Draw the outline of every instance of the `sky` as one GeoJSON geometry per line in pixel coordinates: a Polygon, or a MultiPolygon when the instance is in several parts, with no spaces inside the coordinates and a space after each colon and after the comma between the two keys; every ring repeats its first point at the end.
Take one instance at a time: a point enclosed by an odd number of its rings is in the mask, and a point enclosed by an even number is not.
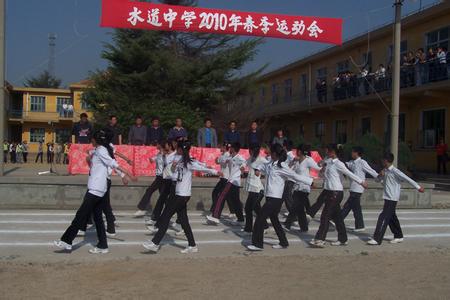
{"type": "MultiPolygon", "coordinates": [[[[64,86],[88,78],[89,72],[107,67],[107,62],[101,59],[101,54],[104,44],[111,41],[111,29],[100,27],[101,0],[6,0],[6,58],[7,62],[6,79],[14,85],[22,85],[27,77],[34,76],[47,69],[49,56],[48,37],[49,33],[57,34],[56,49],[56,76],[62,79],[64,86]]],[[[392,0],[227,0],[199,0],[199,7],[231,9],[246,11],[312,16],[344,18],[343,40],[365,33],[372,28],[391,22],[393,18],[392,0]]],[[[242,73],[247,73],[258,69],[265,64],[269,64],[267,72],[292,62],[329,46],[314,42],[299,41],[265,38],[265,42],[260,48],[255,60],[249,63],[243,68],[242,73]]],[[[402,13],[407,14],[420,8],[435,2],[437,0],[405,0],[402,13]]]]}

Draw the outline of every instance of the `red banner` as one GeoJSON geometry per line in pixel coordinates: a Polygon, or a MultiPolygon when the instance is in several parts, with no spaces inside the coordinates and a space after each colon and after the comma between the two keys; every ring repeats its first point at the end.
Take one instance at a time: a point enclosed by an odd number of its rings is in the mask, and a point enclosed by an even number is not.
{"type": "MultiPolygon", "coordinates": [[[[142,146],[136,146],[122,145],[120,146],[116,146],[116,154],[119,153],[134,161],[131,166],[117,155],[116,158],[120,166],[124,168],[132,174],[136,176],[155,176],[156,164],[149,159],[157,155],[157,151],[156,147],[142,146]]],[[[72,175],[89,173],[89,166],[86,161],[88,151],[94,148],[90,145],[74,144],[70,146],[68,172],[72,175]]],[[[215,163],[215,159],[220,156],[220,149],[212,148],[207,148],[191,147],[191,154],[192,157],[219,171],[221,167],[215,163]]],[[[312,158],[318,163],[321,159],[320,155],[315,150],[312,154],[312,158]]],[[[240,155],[247,159],[249,157],[249,153],[247,149],[241,149],[240,155]]],[[[316,171],[311,171],[311,176],[317,178],[318,172],[316,171]]],[[[261,151],[260,155],[264,156],[265,154],[261,151]]],[[[197,173],[194,175],[198,176],[201,174],[197,173]]]]}
{"type": "Polygon", "coordinates": [[[171,31],[194,32],[254,36],[313,41],[338,45],[342,45],[342,19],[304,16],[297,16],[261,13],[202,8],[194,7],[176,6],[125,0],[102,0],[102,9],[101,26],[105,27],[171,31]]]}

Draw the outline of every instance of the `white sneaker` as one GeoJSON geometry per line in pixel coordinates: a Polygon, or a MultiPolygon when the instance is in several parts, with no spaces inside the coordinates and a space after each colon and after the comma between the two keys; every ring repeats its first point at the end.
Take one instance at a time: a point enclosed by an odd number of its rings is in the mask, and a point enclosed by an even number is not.
{"type": "Polygon", "coordinates": [[[320,240],[316,240],[314,239],[312,240],[311,240],[309,244],[310,244],[310,246],[317,248],[324,248],[325,246],[325,241],[320,240]]]}
{"type": "Polygon", "coordinates": [[[150,234],[156,234],[154,233],[158,232],[158,228],[154,226],[148,225],[145,227],[149,230],[150,234]]]}
{"type": "Polygon", "coordinates": [[[86,229],[89,229],[93,227],[95,225],[93,224],[87,224],[86,229]]]}
{"type": "Polygon", "coordinates": [[[182,231],[180,225],[175,222],[174,222],[170,224],[170,226],[174,231],[178,232],[182,231]]]}
{"type": "Polygon", "coordinates": [[[359,229],[356,228],[352,230],[354,231],[352,232],[363,232],[367,229],[365,228],[357,228],[359,229]]]}
{"type": "Polygon", "coordinates": [[[115,237],[116,235],[116,233],[112,233],[106,232],[106,236],[109,237],[115,237]]]}
{"type": "Polygon", "coordinates": [[[258,251],[262,251],[265,249],[257,247],[253,245],[249,245],[248,244],[247,249],[251,251],[256,251],[254,252],[258,251]]]}
{"type": "Polygon", "coordinates": [[[197,246],[192,247],[190,246],[189,246],[184,249],[180,251],[183,254],[194,253],[198,253],[198,251],[199,251],[197,246]]]}
{"type": "Polygon", "coordinates": [[[99,248],[95,247],[96,248],[89,249],[89,253],[94,254],[105,254],[109,253],[109,249],[108,248],[104,249],[99,248]]]}
{"type": "Polygon", "coordinates": [[[175,236],[185,236],[186,235],[184,231],[185,230],[179,230],[181,231],[177,231],[175,234],[175,236]]]}
{"type": "Polygon", "coordinates": [[[281,244],[275,244],[277,245],[272,245],[273,250],[274,249],[278,249],[276,250],[281,249],[287,249],[287,247],[285,246],[279,245],[281,244]]]}
{"type": "Polygon", "coordinates": [[[395,238],[391,240],[388,242],[392,244],[402,243],[404,240],[403,238],[395,238]]]}
{"type": "Polygon", "coordinates": [[[344,246],[348,245],[348,241],[347,241],[343,243],[339,241],[336,241],[329,243],[333,246],[344,246]]]}
{"type": "Polygon", "coordinates": [[[141,217],[145,216],[147,212],[143,210],[139,210],[134,213],[134,217],[141,217]]]}
{"type": "Polygon", "coordinates": [[[296,221],[292,223],[292,226],[299,227],[300,226],[298,222],[299,221],[296,221]]]}
{"type": "Polygon", "coordinates": [[[308,225],[312,220],[312,217],[308,215],[306,215],[308,225]]]}
{"type": "Polygon", "coordinates": [[[212,225],[216,225],[220,224],[220,220],[212,216],[208,215],[207,217],[206,215],[207,223],[207,224],[212,225]]]}
{"type": "Polygon", "coordinates": [[[148,250],[152,252],[157,253],[159,251],[160,247],[160,245],[158,245],[154,244],[151,240],[148,241],[143,243],[143,247],[148,250]]]}
{"type": "Polygon", "coordinates": [[[77,234],[77,236],[84,237],[86,234],[86,232],[81,230],[79,230],[77,234]]]}
{"type": "Polygon", "coordinates": [[[156,223],[157,222],[151,219],[148,220],[146,220],[145,223],[147,225],[155,225],[156,223]]]}
{"type": "Polygon", "coordinates": [[[228,214],[228,218],[231,219],[235,219],[236,217],[237,216],[233,213],[229,213],[231,214],[228,214]]]}
{"type": "Polygon", "coordinates": [[[53,242],[54,246],[55,246],[63,250],[66,250],[71,251],[72,249],[72,245],[69,244],[60,240],[53,242]]]}
{"type": "Polygon", "coordinates": [[[367,243],[367,245],[378,246],[379,245],[378,242],[373,239],[370,239],[367,243]]]}

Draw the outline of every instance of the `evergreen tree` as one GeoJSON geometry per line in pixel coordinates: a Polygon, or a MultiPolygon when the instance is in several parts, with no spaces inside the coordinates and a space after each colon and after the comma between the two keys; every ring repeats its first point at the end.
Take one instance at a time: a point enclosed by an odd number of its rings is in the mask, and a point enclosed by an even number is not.
{"type": "MultiPolygon", "coordinates": [[[[243,78],[239,78],[239,72],[246,63],[253,59],[257,51],[257,46],[261,43],[261,39],[249,39],[239,40],[237,36],[190,33],[118,29],[113,32],[112,43],[106,44],[102,56],[108,63],[107,69],[94,72],[91,77],[92,86],[85,92],[85,100],[92,105],[97,123],[104,123],[110,114],[117,115],[121,124],[126,125],[133,124],[135,115],[141,115],[147,118],[159,115],[166,130],[172,126],[176,117],[181,117],[190,133],[201,126],[204,116],[213,114],[217,105],[246,93],[262,69],[243,78]]],[[[189,0],[179,1],[160,1],[172,5],[196,5],[196,1],[189,0]]]]}
{"type": "Polygon", "coordinates": [[[60,87],[61,83],[61,80],[56,78],[50,74],[47,70],[46,70],[42,72],[42,73],[35,77],[27,78],[24,84],[26,87],[39,88],[52,88],[56,89],[60,87]]]}

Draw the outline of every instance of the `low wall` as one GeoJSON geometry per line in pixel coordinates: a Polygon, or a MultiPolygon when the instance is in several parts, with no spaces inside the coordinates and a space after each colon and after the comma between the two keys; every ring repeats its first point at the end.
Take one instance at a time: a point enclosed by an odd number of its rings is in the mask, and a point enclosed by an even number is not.
{"type": "MultiPolygon", "coordinates": [[[[4,179],[0,181],[0,208],[7,209],[31,208],[42,209],[71,209],[78,208],[86,191],[86,178],[63,177],[61,180],[60,177],[39,177],[30,179],[20,178],[14,178],[4,179]]],[[[116,178],[113,181],[112,191],[111,194],[112,204],[115,209],[136,209],[137,204],[141,198],[151,181],[150,179],[124,188],[116,178]]],[[[211,191],[218,179],[210,178],[196,179],[193,183],[192,196],[189,202],[189,209],[194,210],[208,210],[211,204],[211,191]]],[[[418,192],[410,186],[404,186],[399,204],[399,207],[406,208],[432,208],[432,194],[434,185],[430,184],[422,184],[425,188],[426,192],[422,194],[418,192]]],[[[368,208],[377,208],[382,207],[383,203],[382,195],[383,191],[380,185],[374,182],[370,182],[368,190],[364,194],[362,198],[362,206],[368,208]]],[[[310,199],[313,203],[322,189],[313,189],[310,199]]],[[[244,191],[241,191],[241,201],[245,202],[247,195],[244,191]]],[[[157,192],[152,198],[152,204],[156,202],[157,192]]],[[[344,201],[349,193],[346,191],[344,201]]]]}

